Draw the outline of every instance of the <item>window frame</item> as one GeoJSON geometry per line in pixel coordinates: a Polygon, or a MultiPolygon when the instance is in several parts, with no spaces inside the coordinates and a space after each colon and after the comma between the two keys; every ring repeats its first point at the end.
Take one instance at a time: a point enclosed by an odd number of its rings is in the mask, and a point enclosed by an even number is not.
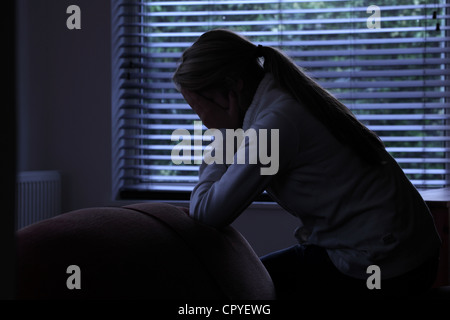
{"type": "MultiPolygon", "coordinates": [[[[121,177],[120,171],[121,171],[120,159],[124,152],[124,142],[121,136],[121,126],[120,122],[122,110],[120,105],[121,93],[121,85],[119,80],[121,76],[121,71],[117,66],[120,61],[120,52],[121,44],[118,40],[119,28],[123,18],[121,9],[122,1],[112,2],[112,59],[113,63],[112,70],[112,127],[113,168],[112,177],[112,191],[113,195],[116,199],[127,200],[189,200],[190,195],[190,191],[173,191],[138,189],[131,190],[122,188],[121,177]]],[[[273,202],[265,193],[256,201],[265,202],[273,202]]],[[[450,170],[449,157],[450,159],[450,152],[446,151],[446,170],[450,170]]],[[[445,134],[446,138],[450,137],[450,132],[448,129],[445,134]]],[[[445,10],[448,16],[450,12],[450,8],[447,6],[445,10]]],[[[447,140],[445,144],[448,149],[450,146],[450,141],[447,140]]],[[[447,173],[445,179],[448,182],[450,178],[450,174],[447,173]]],[[[444,55],[449,59],[450,55],[447,51],[444,55]]],[[[448,28],[446,32],[447,39],[450,35],[448,28]]],[[[445,77],[448,82],[450,77],[447,73],[445,77]]],[[[449,114],[449,109],[445,109],[445,113],[449,114]]],[[[447,97],[445,103],[449,103],[449,98],[447,97]]],[[[446,125],[450,123],[448,119],[446,125]]]]}

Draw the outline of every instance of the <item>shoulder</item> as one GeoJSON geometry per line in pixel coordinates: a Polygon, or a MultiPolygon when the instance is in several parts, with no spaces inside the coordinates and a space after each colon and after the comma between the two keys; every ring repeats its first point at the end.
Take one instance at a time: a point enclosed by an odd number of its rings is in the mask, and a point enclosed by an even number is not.
{"type": "Polygon", "coordinates": [[[265,74],[267,75],[263,78],[247,111],[244,120],[244,128],[247,128],[251,126],[256,122],[264,118],[277,118],[289,120],[290,119],[295,118],[296,114],[301,112],[302,107],[301,107],[299,102],[295,100],[295,98],[276,84],[271,74],[265,74]]]}

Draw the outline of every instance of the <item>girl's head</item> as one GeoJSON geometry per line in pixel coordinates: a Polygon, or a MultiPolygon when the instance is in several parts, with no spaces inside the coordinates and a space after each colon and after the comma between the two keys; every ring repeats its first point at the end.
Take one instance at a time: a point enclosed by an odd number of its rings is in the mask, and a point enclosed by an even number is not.
{"type": "Polygon", "coordinates": [[[243,37],[237,34],[227,30],[213,30],[203,34],[196,42],[183,53],[180,63],[173,77],[173,81],[179,90],[182,88],[192,91],[199,92],[212,89],[226,92],[234,89],[240,81],[244,87],[249,86],[260,78],[264,71],[258,56],[258,47],[243,37]]]}
{"type": "Polygon", "coordinates": [[[183,53],[180,63],[173,77],[173,81],[178,89],[210,95],[216,100],[225,100],[231,90],[235,93],[239,101],[238,105],[242,116],[250,104],[258,86],[265,73],[271,73],[276,85],[294,97],[297,101],[311,112],[342,144],[350,146],[363,158],[369,162],[378,163],[384,161],[385,154],[384,146],[377,136],[356,119],[350,110],[305,73],[286,55],[273,47],[256,45],[245,38],[231,31],[225,30],[213,30],[205,33],[198,38],[196,42],[183,53]]]}
{"type": "Polygon", "coordinates": [[[174,84],[183,95],[207,127],[217,127],[221,125],[228,125],[228,128],[239,128],[242,124],[246,111],[251,103],[255,92],[264,74],[264,69],[260,60],[261,53],[258,47],[243,37],[231,31],[218,29],[206,32],[196,40],[194,44],[183,53],[180,63],[173,77],[174,84]],[[197,99],[206,99],[225,110],[218,109],[205,111],[207,103],[203,103],[204,106],[194,106],[187,96],[186,92],[198,94],[197,99]],[[231,106],[230,93],[235,97],[235,107],[231,106]],[[221,117],[224,121],[217,121],[221,117]],[[217,113],[216,117],[211,113],[217,113]]]}

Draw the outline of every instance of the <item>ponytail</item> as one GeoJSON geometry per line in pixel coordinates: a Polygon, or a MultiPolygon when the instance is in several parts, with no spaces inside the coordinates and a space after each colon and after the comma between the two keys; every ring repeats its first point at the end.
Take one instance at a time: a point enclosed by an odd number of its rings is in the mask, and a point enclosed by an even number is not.
{"type": "Polygon", "coordinates": [[[382,163],[385,159],[385,146],[378,136],[359,121],[347,107],[323,88],[307,75],[288,57],[280,51],[274,48],[263,46],[261,52],[264,57],[264,67],[265,71],[272,74],[277,84],[291,94],[296,100],[300,102],[320,121],[325,125],[328,129],[340,142],[353,148],[362,158],[371,163],[382,163]]]}

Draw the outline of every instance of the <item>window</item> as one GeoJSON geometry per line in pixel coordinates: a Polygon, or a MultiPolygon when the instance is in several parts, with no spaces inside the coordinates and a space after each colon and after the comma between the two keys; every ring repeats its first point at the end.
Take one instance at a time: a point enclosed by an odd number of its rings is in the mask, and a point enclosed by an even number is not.
{"type": "Polygon", "coordinates": [[[194,138],[194,121],[199,120],[172,85],[171,78],[182,52],[203,33],[214,28],[227,28],[243,34],[256,44],[268,45],[280,48],[290,56],[322,85],[347,105],[366,125],[377,133],[413,183],[418,189],[447,186],[448,182],[449,144],[450,53],[448,20],[450,16],[450,5],[447,0],[379,0],[375,1],[351,0],[296,1],[286,0],[232,0],[206,1],[120,1],[113,6],[113,116],[114,180],[115,192],[124,195],[139,191],[162,191],[189,192],[197,181],[198,164],[175,165],[171,160],[171,149],[180,141],[172,141],[171,134],[175,129],[188,128],[194,138]]]}

